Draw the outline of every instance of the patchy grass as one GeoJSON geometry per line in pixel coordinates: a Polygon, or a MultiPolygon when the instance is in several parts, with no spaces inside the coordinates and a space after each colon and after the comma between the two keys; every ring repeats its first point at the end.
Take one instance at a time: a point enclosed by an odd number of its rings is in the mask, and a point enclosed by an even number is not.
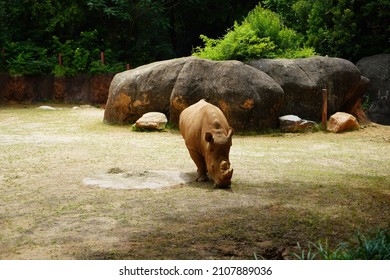
{"type": "Polygon", "coordinates": [[[384,229],[384,230],[380,230],[374,235],[372,234],[368,237],[362,234],[358,234],[355,242],[352,246],[347,243],[340,243],[335,250],[330,249],[327,238],[325,241],[319,241],[316,243],[309,242],[307,251],[301,248],[299,242],[297,245],[298,253],[292,253],[293,257],[300,260],[311,260],[315,259],[330,260],[390,260],[390,229],[384,229]]]}
{"type": "Polygon", "coordinates": [[[390,127],[373,125],[357,131],[340,134],[320,132],[300,134],[234,135],[231,153],[231,160],[234,170],[232,190],[214,189],[212,183],[191,183],[155,190],[127,190],[105,189],[83,185],[83,178],[116,172],[142,172],[152,170],[179,171],[195,175],[195,167],[177,130],[145,133],[133,132],[130,126],[110,126],[103,123],[103,110],[93,108],[76,110],[60,105],[64,110],[45,111],[32,108],[0,107],[0,146],[2,159],[0,165],[0,259],[251,259],[255,256],[268,259],[284,259],[296,251],[298,241],[307,252],[309,241],[328,240],[329,248],[335,250],[340,243],[349,241],[358,232],[364,234],[380,228],[390,228],[390,127]]]}

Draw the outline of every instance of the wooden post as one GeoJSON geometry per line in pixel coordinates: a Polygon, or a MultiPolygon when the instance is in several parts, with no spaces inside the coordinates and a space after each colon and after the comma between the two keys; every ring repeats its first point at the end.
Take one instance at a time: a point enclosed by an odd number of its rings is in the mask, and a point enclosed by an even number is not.
{"type": "Polygon", "coordinates": [[[61,65],[63,65],[62,57],[62,53],[58,53],[58,61],[59,65],[63,66],[61,65]]]}
{"type": "Polygon", "coordinates": [[[130,64],[126,64],[126,69],[129,70],[131,69],[130,64]]]}
{"type": "Polygon", "coordinates": [[[102,64],[105,64],[105,59],[103,50],[100,55],[101,56],[101,60],[102,64]]]}
{"type": "Polygon", "coordinates": [[[5,56],[6,52],[5,48],[2,48],[1,53],[2,58],[2,62],[4,65],[6,61],[5,56]]]}
{"type": "Polygon", "coordinates": [[[327,98],[328,94],[327,89],[322,89],[322,128],[323,130],[327,130],[327,98]]]}

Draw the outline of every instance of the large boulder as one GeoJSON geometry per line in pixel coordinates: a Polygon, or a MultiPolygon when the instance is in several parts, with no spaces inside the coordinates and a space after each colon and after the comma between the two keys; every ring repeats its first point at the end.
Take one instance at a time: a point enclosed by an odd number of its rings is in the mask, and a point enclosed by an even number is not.
{"type": "Polygon", "coordinates": [[[197,102],[201,99],[205,99],[209,102],[219,107],[223,112],[228,120],[229,124],[236,130],[254,130],[277,127],[280,110],[283,100],[283,91],[279,85],[271,78],[263,72],[238,61],[227,61],[219,62],[194,58],[186,62],[182,70],[179,74],[172,92],[170,101],[171,105],[170,120],[174,124],[178,123],[180,113],[187,107],[197,102]]]}
{"type": "Polygon", "coordinates": [[[370,79],[370,83],[366,91],[370,105],[368,109],[368,117],[374,122],[386,125],[390,125],[390,54],[381,54],[363,58],[357,62],[356,66],[364,76],[370,79]]]}
{"type": "Polygon", "coordinates": [[[281,110],[282,115],[287,115],[291,114],[298,115],[304,118],[317,121],[321,120],[322,112],[322,89],[328,89],[328,114],[330,115],[338,111],[343,111],[357,114],[364,119],[364,113],[360,112],[361,107],[357,106],[360,102],[361,98],[368,83],[368,79],[364,78],[354,64],[346,60],[338,58],[324,57],[315,57],[300,59],[262,59],[249,62],[250,65],[266,73],[274,79],[283,88],[285,95],[284,105],[281,110]]]}
{"type": "Polygon", "coordinates": [[[223,111],[232,127],[237,130],[252,130],[263,129],[277,126],[281,106],[283,102],[283,90],[274,80],[264,73],[241,62],[231,61],[216,62],[192,57],[183,58],[157,62],[117,74],[111,84],[104,118],[105,122],[117,124],[133,123],[143,114],[150,111],[158,111],[167,115],[172,124],[178,125],[179,117],[182,110],[202,99],[218,106],[223,111]]]}
{"type": "Polygon", "coordinates": [[[133,123],[145,113],[154,111],[163,113],[168,116],[169,114],[169,102],[171,94],[177,78],[184,65],[190,58],[175,59],[157,62],[149,64],[130,70],[116,74],[111,83],[109,90],[109,94],[104,115],[104,121],[111,124],[118,124],[133,123]]]}

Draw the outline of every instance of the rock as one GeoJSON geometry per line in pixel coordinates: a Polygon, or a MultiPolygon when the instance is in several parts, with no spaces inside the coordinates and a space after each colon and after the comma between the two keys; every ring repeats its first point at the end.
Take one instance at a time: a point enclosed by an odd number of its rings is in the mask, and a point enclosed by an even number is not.
{"type": "Polygon", "coordinates": [[[386,125],[390,125],[390,96],[389,91],[385,91],[387,93],[382,95],[380,91],[378,93],[377,99],[373,101],[368,110],[369,116],[372,121],[381,124],[386,125]]]}
{"type": "Polygon", "coordinates": [[[353,115],[343,112],[337,112],[330,117],[328,126],[328,130],[336,133],[349,130],[355,130],[360,128],[360,126],[356,119],[353,115]]]}
{"type": "Polygon", "coordinates": [[[39,107],[38,108],[38,109],[45,110],[52,110],[50,111],[58,110],[56,108],[49,106],[41,106],[39,107]]]}
{"type": "Polygon", "coordinates": [[[184,64],[191,58],[179,58],[170,60],[151,63],[137,68],[119,73],[114,76],[109,89],[109,94],[105,109],[104,117],[104,121],[111,124],[118,124],[133,123],[145,113],[153,111],[162,112],[169,117],[169,100],[178,75],[184,64]]]}
{"type": "Polygon", "coordinates": [[[371,121],[381,124],[390,125],[390,54],[381,54],[363,58],[357,62],[356,66],[364,76],[370,79],[370,83],[365,93],[367,97],[368,101],[371,105],[368,109],[368,116],[371,121]]]}
{"type": "Polygon", "coordinates": [[[82,109],[94,109],[96,108],[88,104],[85,105],[81,105],[79,106],[81,110],[82,109]]]}
{"type": "Polygon", "coordinates": [[[86,104],[88,105],[84,105],[76,106],[72,107],[73,110],[88,109],[93,109],[97,108],[93,106],[86,104]]]}
{"type": "Polygon", "coordinates": [[[145,114],[139,119],[135,122],[135,126],[138,128],[152,130],[160,130],[164,129],[168,121],[167,122],[167,118],[164,113],[154,112],[150,112],[145,114]]]}
{"type": "Polygon", "coordinates": [[[364,108],[363,107],[362,103],[364,96],[364,94],[367,89],[369,84],[370,84],[370,80],[364,76],[362,76],[361,84],[359,87],[356,92],[356,96],[361,96],[357,101],[351,100],[350,99],[350,103],[346,103],[344,107],[346,108],[350,108],[348,112],[357,118],[358,122],[362,124],[371,122],[367,116],[364,108]]]}
{"type": "Polygon", "coordinates": [[[361,89],[366,86],[368,82],[361,74],[355,65],[345,59],[318,56],[309,58],[299,59],[262,59],[250,62],[249,65],[263,71],[273,78],[283,88],[285,95],[284,103],[281,109],[281,115],[295,114],[307,119],[317,121],[321,121],[322,103],[322,88],[328,89],[328,113],[333,114],[339,111],[353,112],[365,116],[355,110],[362,110],[357,104],[360,100],[364,91],[361,89]]]}
{"type": "Polygon", "coordinates": [[[322,114],[322,88],[328,88],[328,113],[333,114],[339,111],[352,113],[361,120],[365,118],[361,103],[361,99],[369,80],[363,77],[355,65],[344,59],[325,57],[316,57],[292,60],[286,59],[263,59],[250,62],[249,65],[236,61],[213,61],[190,57],[180,58],[152,63],[116,75],[111,84],[104,117],[104,122],[116,124],[133,123],[146,112],[155,111],[164,113],[173,125],[178,125],[179,116],[182,110],[202,99],[219,107],[224,113],[232,127],[237,131],[252,130],[259,130],[278,127],[279,115],[298,115],[305,119],[320,121],[322,114]]]}
{"type": "Polygon", "coordinates": [[[217,106],[223,111],[229,122],[235,130],[253,130],[277,127],[279,113],[283,100],[283,90],[274,80],[264,73],[241,62],[235,61],[225,61],[219,62],[206,60],[193,57],[182,58],[156,62],[117,74],[111,84],[104,117],[105,122],[115,124],[133,123],[142,115],[147,112],[156,111],[166,114],[172,124],[177,126],[181,111],[203,98],[217,106]]]}
{"type": "Polygon", "coordinates": [[[314,128],[316,125],[316,123],[312,121],[304,120],[297,116],[293,115],[284,115],[286,116],[279,117],[280,127],[283,132],[298,132],[303,131],[314,128]]]}
{"type": "Polygon", "coordinates": [[[202,99],[220,108],[223,112],[231,126],[237,131],[254,130],[258,130],[277,127],[279,114],[283,101],[283,90],[276,82],[265,73],[238,61],[213,61],[194,58],[185,63],[177,78],[170,100],[170,122],[177,125],[181,111],[202,99]]]}

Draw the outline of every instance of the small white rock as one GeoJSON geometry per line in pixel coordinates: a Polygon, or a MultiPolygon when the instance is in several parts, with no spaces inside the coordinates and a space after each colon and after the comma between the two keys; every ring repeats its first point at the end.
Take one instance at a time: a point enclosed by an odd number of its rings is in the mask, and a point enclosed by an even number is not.
{"type": "Polygon", "coordinates": [[[167,118],[164,113],[156,112],[150,112],[145,114],[142,117],[136,121],[135,126],[138,128],[150,129],[155,130],[160,130],[164,129],[166,124],[167,124],[167,118]]]}
{"type": "Polygon", "coordinates": [[[53,110],[51,111],[58,110],[56,108],[49,106],[41,106],[39,107],[38,108],[38,109],[45,110],[53,110]]]}

